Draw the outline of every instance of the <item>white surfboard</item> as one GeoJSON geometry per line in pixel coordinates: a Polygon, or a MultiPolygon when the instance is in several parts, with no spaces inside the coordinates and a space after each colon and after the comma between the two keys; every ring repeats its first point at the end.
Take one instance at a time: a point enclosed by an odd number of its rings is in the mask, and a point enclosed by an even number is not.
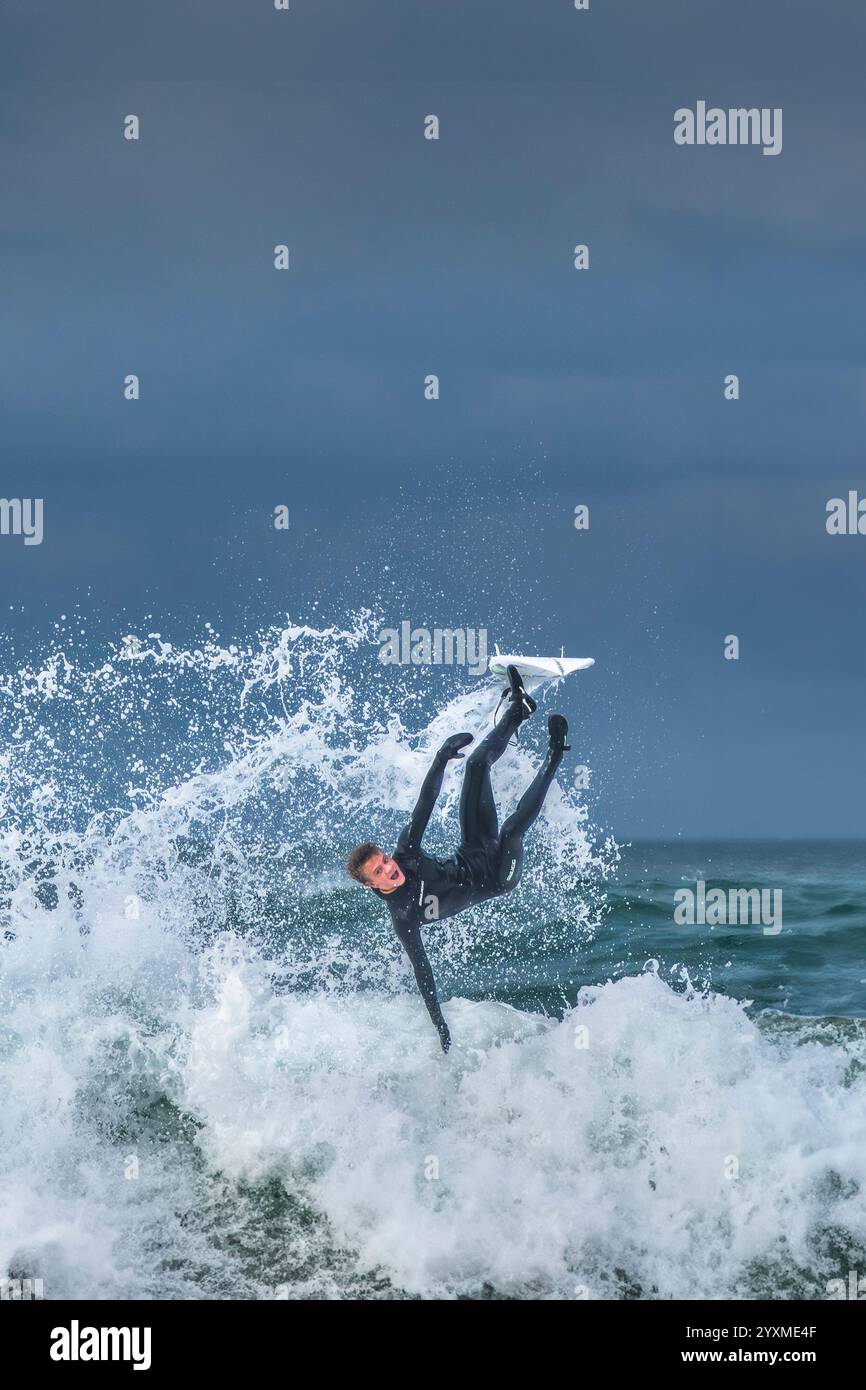
{"type": "Polygon", "coordinates": [[[525,683],[534,687],[548,681],[562,679],[577,671],[586,669],[594,665],[594,658],[584,658],[546,657],[511,654],[501,654],[497,644],[495,648],[495,654],[489,658],[488,669],[495,676],[507,679],[507,665],[513,665],[517,667],[525,683]]]}

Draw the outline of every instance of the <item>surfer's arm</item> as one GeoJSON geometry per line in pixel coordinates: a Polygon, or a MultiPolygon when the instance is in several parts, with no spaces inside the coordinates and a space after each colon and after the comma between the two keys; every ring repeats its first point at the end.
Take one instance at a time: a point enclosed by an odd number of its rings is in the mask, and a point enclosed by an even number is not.
{"type": "Polygon", "coordinates": [[[417,985],[431,1019],[439,1034],[443,1051],[448,1051],[451,1041],[450,1034],[439,1004],[435,980],[422,940],[420,930],[417,925],[411,925],[397,930],[398,937],[404,947],[413,969],[417,985]]]}
{"type": "Polygon", "coordinates": [[[446,764],[452,759],[462,758],[463,754],[459,750],[473,740],[471,735],[465,733],[452,736],[446,740],[438,751],[423,783],[409,823],[400,836],[397,847],[398,852],[411,852],[419,849],[437,798],[441,790],[446,764]]]}

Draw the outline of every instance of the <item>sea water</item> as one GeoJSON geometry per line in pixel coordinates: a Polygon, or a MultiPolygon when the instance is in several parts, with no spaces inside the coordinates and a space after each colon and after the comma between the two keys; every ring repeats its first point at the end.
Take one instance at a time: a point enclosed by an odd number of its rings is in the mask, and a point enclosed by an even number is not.
{"type": "MultiPolygon", "coordinates": [[[[422,672],[388,672],[375,661],[377,623],[364,613],[342,628],[285,627],[232,646],[206,630],[199,645],[178,649],[159,634],[135,634],[97,653],[65,647],[3,672],[0,818],[0,1275],[43,1280],[45,1298],[486,1298],[555,1299],[827,1297],[829,1282],[866,1269],[866,961],[863,950],[866,853],[862,844],[618,844],[561,778],[530,838],[520,890],[427,931],[428,949],[455,1044],[445,1057],[380,903],[344,877],[344,855],[361,838],[392,845],[410,810],[432,752],[449,732],[487,730],[499,690],[466,677],[444,710],[434,711],[422,672]],[[782,890],[784,930],[769,938],[754,924],[688,927],[674,923],[674,894],[694,883],[782,890]]],[[[497,802],[506,814],[538,766],[544,724],[536,720],[493,770],[497,802]]],[[[432,853],[454,848],[461,767],[452,765],[426,841],[432,853]]]]}

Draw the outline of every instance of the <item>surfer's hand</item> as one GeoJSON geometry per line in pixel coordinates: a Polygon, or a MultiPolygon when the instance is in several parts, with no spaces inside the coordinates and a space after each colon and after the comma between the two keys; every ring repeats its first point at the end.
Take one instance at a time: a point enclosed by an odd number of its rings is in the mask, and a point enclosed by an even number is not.
{"type": "Polygon", "coordinates": [[[446,1053],[449,1051],[451,1044],[451,1036],[446,1022],[443,1018],[437,1027],[443,1052],[446,1053]]]}
{"type": "Polygon", "coordinates": [[[438,757],[444,761],[461,758],[464,756],[459,750],[473,741],[473,736],[467,732],[451,736],[445,741],[439,750],[438,757]]]}

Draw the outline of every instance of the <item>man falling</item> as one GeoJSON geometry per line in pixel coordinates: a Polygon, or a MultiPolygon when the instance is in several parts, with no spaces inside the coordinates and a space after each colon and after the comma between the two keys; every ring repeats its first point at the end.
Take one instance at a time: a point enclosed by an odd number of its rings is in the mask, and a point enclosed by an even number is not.
{"type": "Polygon", "coordinates": [[[469,733],[456,734],[445,740],[424,780],[411,820],[400,835],[391,857],[370,841],[357,846],[348,857],[347,870],[352,877],[374,891],[388,906],[396,934],[408,953],[421,994],[446,1053],[452,1040],[439,1004],[434,977],[423,944],[420,927],[431,920],[446,919],[469,907],[514,890],[520,881],[523,862],[523,837],[536,818],[565,751],[568,728],[565,718],[557,713],[548,717],[549,745],[545,762],[500,831],[490,780],[490,767],[503,754],[513,733],[537,708],[525,690],[516,666],[508,666],[509,700],[504,716],[467,759],[459,810],[461,841],[454,856],[441,861],[424,854],[420,845],[441,787],[447,762],[464,757],[461,750],[473,740],[469,733]]]}

